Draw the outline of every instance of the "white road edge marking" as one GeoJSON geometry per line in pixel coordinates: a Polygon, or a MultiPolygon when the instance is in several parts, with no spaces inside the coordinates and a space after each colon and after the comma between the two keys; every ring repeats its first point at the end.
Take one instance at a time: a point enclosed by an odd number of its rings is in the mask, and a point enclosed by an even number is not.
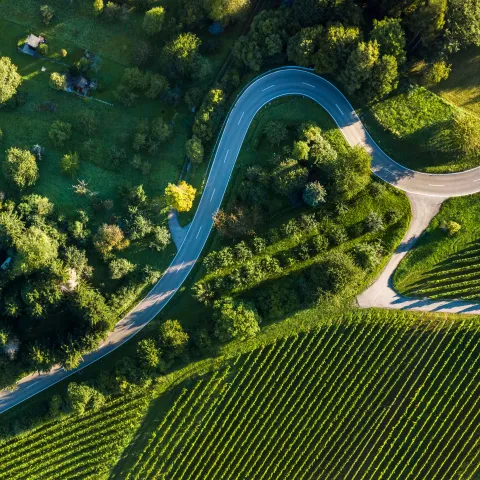
{"type": "Polygon", "coordinates": [[[338,104],[335,104],[338,109],[343,116],[344,114],[342,110],[341,110],[338,104]]]}
{"type": "Polygon", "coordinates": [[[444,187],[444,185],[436,184],[429,184],[429,186],[438,187],[444,187]]]}
{"type": "Polygon", "coordinates": [[[245,112],[243,112],[238,123],[238,125],[239,125],[243,117],[245,112]]]}
{"type": "Polygon", "coordinates": [[[312,85],[305,82],[302,82],[302,84],[306,85],[312,88],[314,88],[316,87],[312,85]]]}
{"type": "Polygon", "coordinates": [[[224,164],[226,161],[226,159],[228,155],[229,151],[229,149],[228,149],[224,158],[224,164]]]}
{"type": "Polygon", "coordinates": [[[211,196],[210,203],[212,200],[216,189],[214,187],[214,189],[211,196]]]}
{"type": "Polygon", "coordinates": [[[196,237],[197,239],[201,231],[202,227],[201,225],[197,233],[196,237]]]}
{"type": "Polygon", "coordinates": [[[276,85],[270,85],[270,86],[263,89],[262,92],[263,92],[275,86],[276,85]]]}

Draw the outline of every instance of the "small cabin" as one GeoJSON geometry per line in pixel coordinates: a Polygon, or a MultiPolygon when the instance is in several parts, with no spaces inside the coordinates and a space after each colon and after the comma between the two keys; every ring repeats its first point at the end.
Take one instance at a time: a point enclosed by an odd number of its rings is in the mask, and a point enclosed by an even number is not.
{"type": "Polygon", "coordinates": [[[29,55],[34,56],[38,55],[37,50],[40,45],[46,43],[46,39],[42,36],[38,36],[31,34],[29,34],[27,38],[25,43],[21,49],[24,53],[29,55]]]}

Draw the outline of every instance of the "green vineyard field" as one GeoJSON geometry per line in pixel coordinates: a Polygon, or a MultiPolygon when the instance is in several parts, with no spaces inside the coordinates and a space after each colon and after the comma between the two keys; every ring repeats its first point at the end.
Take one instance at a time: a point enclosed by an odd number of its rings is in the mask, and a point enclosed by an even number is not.
{"type": "Polygon", "coordinates": [[[126,446],[131,440],[148,406],[148,399],[145,395],[131,396],[127,395],[110,401],[101,410],[80,415],[72,415],[61,421],[56,421],[40,427],[0,445],[0,478],[11,480],[99,479],[108,477],[109,472],[126,446]]]}
{"type": "Polygon", "coordinates": [[[211,374],[185,384],[155,426],[145,425],[125,453],[123,465],[111,478],[142,479],[271,479],[426,480],[472,479],[480,466],[480,321],[476,319],[453,320],[442,317],[422,317],[402,312],[374,312],[358,312],[313,332],[283,339],[238,357],[211,374]]]}

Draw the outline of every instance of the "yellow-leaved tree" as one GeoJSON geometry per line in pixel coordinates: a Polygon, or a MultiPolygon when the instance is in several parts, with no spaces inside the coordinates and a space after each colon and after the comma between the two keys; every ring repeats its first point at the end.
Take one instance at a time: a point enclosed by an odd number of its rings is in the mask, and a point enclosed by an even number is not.
{"type": "Polygon", "coordinates": [[[167,204],[171,207],[179,212],[185,212],[189,211],[192,207],[196,192],[195,188],[184,181],[182,181],[177,185],[170,183],[167,186],[165,190],[165,196],[167,204]]]}

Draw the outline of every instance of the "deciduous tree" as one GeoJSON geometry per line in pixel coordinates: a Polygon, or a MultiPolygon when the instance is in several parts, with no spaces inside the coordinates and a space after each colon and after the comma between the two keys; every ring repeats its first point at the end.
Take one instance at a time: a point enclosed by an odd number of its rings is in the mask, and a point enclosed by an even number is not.
{"type": "Polygon", "coordinates": [[[28,151],[20,149],[12,146],[7,152],[7,157],[5,161],[3,170],[6,178],[13,182],[19,189],[24,189],[35,184],[39,177],[37,162],[34,155],[28,151]]]}
{"type": "Polygon", "coordinates": [[[165,195],[167,204],[179,212],[184,212],[189,211],[192,207],[196,192],[195,188],[183,180],[177,185],[169,183],[165,190],[165,195]]]}
{"type": "Polygon", "coordinates": [[[11,61],[9,57],[0,57],[0,108],[17,93],[17,88],[22,84],[22,76],[18,73],[17,68],[11,61]]]}

